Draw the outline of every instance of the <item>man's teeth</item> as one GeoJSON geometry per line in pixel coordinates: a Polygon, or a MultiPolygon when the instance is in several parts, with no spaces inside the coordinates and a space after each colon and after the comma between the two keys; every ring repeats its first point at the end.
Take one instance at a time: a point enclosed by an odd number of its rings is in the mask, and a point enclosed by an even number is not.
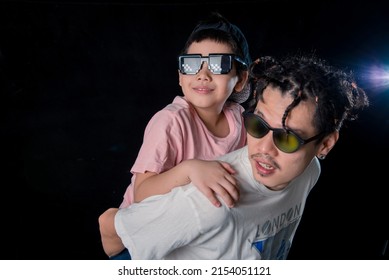
{"type": "Polygon", "coordinates": [[[269,170],[274,169],[271,165],[266,164],[262,163],[259,163],[259,165],[260,165],[264,168],[269,170]]]}

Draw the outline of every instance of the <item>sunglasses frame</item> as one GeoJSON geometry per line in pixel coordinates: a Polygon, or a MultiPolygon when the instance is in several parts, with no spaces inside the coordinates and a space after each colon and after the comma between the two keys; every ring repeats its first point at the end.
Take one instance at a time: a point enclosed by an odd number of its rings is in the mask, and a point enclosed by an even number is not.
{"type": "Polygon", "coordinates": [[[322,132],[314,136],[307,139],[302,138],[296,133],[293,130],[280,128],[274,128],[269,125],[263,118],[256,114],[251,111],[247,112],[246,111],[242,113],[244,119],[244,123],[246,131],[253,137],[258,139],[262,138],[266,135],[271,131],[273,132],[273,137],[272,137],[274,145],[281,151],[287,153],[293,153],[300,149],[302,146],[321,137],[324,133],[322,132]],[[291,150],[285,150],[278,147],[276,139],[277,135],[280,135],[280,133],[285,133],[293,135],[297,140],[298,144],[296,148],[291,150]],[[247,118],[254,118],[259,121],[259,123],[265,127],[267,131],[261,136],[259,137],[256,136],[251,133],[250,132],[245,121],[249,119],[247,118]]]}
{"type": "Polygon", "coordinates": [[[178,59],[178,68],[181,74],[186,75],[195,75],[201,71],[204,62],[207,62],[207,67],[209,71],[213,74],[218,75],[227,74],[232,70],[233,66],[233,60],[235,60],[247,67],[247,64],[238,56],[234,54],[230,53],[211,53],[207,56],[203,56],[200,54],[184,54],[179,56],[178,59]],[[226,71],[218,73],[215,73],[211,67],[210,62],[209,64],[211,56],[229,56],[229,69],[226,71]],[[200,60],[200,64],[199,69],[195,72],[191,73],[187,73],[187,72],[183,70],[182,62],[180,61],[184,58],[199,58],[200,60]]]}

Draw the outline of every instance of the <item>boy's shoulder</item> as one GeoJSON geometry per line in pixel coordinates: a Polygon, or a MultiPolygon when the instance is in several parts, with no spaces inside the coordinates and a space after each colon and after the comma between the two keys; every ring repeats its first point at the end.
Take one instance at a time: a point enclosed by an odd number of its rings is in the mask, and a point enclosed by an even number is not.
{"type": "Polygon", "coordinates": [[[160,111],[158,112],[164,112],[164,111],[168,112],[175,113],[183,111],[185,112],[189,112],[190,109],[190,105],[184,97],[180,96],[176,96],[173,100],[173,102],[167,105],[160,111]]]}

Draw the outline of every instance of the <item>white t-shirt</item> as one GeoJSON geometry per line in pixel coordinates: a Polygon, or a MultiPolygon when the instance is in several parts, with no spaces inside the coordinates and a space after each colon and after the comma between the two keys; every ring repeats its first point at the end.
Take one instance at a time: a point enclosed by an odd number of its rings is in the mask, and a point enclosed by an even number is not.
{"type": "MultiPolygon", "coordinates": [[[[197,159],[210,160],[235,150],[242,147],[246,144],[246,132],[243,125],[243,120],[242,113],[244,109],[241,105],[233,102],[226,102],[223,111],[229,124],[230,132],[226,137],[221,138],[214,135],[208,130],[192,106],[183,97],[177,96],[172,103],[168,105],[153,116],[146,127],[144,135],[143,143],[131,171],[133,173],[143,173],[147,171],[157,173],[161,173],[172,168],[184,160],[196,158],[197,159]]],[[[130,184],[125,192],[123,201],[119,208],[128,207],[133,201],[133,187],[136,175],[133,175],[130,184]]]]}
{"type": "Polygon", "coordinates": [[[230,163],[237,172],[236,177],[240,186],[241,196],[238,204],[233,208],[229,208],[223,204],[220,208],[213,206],[201,192],[192,184],[175,188],[168,194],[149,197],[140,203],[135,203],[128,208],[119,210],[115,218],[115,228],[123,243],[130,253],[133,259],[239,259],[243,260],[256,259],[286,259],[295,233],[302,216],[308,194],[318,180],[320,173],[320,163],[315,157],[303,173],[289,184],[284,190],[278,191],[269,190],[265,186],[254,180],[248,156],[248,149],[245,147],[221,157],[219,159],[230,163]]]}

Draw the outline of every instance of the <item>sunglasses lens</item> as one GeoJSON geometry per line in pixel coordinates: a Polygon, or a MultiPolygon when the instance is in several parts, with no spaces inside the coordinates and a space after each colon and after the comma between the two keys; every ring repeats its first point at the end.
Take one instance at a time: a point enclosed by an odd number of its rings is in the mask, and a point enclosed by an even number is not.
{"type": "Polygon", "coordinates": [[[277,147],[277,148],[286,153],[292,153],[296,151],[300,146],[300,145],[299,141],[295,135],[282,130],[274,130],[273,133],[273,138],[274,142],[277,147]]]}
{"type": "Polygon", "coordinates": [[[232,56],[230,55],[210,55],[209,58],[209,62],[208,67],[213,74],[226,74],[230,72],[232,65],[232,56]]]}
{"type": "Polygon", "coordinates": [[[200,70],[202,61],[200,56],[180,56],[179,59],[179,69],[181,73],[186,74],[196,74],[200,70]]]}
{"type": "Polygon", "coordinates": [[[245,115],[244,120],[245,127],[248,133],[252,136],[256,138],[261,138],[267,134],[269,130],[261,120],[259,117],[254,114],[249,114],[245,115]]]}

